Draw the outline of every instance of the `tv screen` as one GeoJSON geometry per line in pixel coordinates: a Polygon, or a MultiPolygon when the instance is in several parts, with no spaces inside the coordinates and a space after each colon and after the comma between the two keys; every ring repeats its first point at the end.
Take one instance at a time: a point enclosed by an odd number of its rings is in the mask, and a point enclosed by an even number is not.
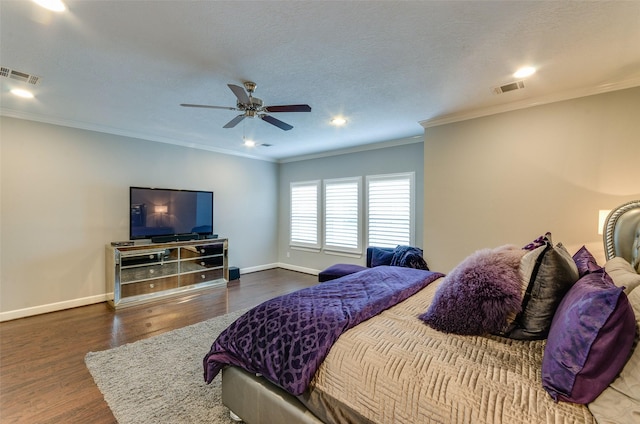
{"type": "Polygon", "coordinates": [[[196,233],[202,236],[211,235],[213,231],[213,192],[134,187],[130,187],[130,240],[162,236],[196,233]]]}

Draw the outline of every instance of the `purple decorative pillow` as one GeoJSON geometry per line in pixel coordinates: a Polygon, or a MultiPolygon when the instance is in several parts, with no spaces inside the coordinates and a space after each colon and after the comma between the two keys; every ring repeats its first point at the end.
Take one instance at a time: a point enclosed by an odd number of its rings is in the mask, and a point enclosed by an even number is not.
{"type": "Polygon", "coordinates": [[[521,280],[519,274],[520,257],[526,252],[515,246],[503,246],[495,249],[484,249],[476,252],[468,257],[443,279],[428,310],[418,317],[433,328],[443,332],[470,335],[477,335],[502,332],[521,310],[522,297],[521,280]]]}
{"type": "Polygon", "coordinates": [[[582,404],[590,403],[613,381],[628,359],[634,341],[636,330],[636,322],[634,312],[622,288],[616,287],[603,269],[586,275],[573,285],[560,304],[553,319],[542,361],[542,376],[543,386],[553,399],[582,404]]]}
{"type": "Polygon", "coordinates": [[[603,268],[598,265],[596,260],[586,247],[584,246],[573,255],[573,259],[578,269],[579,275],[581,277],[591,272],[597,271],[603,268]]]}

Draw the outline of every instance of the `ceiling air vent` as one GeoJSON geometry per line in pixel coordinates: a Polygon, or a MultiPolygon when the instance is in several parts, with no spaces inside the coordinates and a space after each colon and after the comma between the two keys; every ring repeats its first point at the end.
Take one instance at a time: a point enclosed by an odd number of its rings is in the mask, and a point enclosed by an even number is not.
{"type": "Polygon", "coordinates": [[[41,78],[37,76],[5,67],[0,67],[0,76],[9,78],[30,84],[36,85],[40,82],[41,78]]]}
{"type": "Polygon", "coordinates": [[[522,81],[517,81],[500,86],[493,88],[492,91],[496,94],[500,94],[516,90],[523,89],[524,87],[524,81],[520,80],[522,81]]]}

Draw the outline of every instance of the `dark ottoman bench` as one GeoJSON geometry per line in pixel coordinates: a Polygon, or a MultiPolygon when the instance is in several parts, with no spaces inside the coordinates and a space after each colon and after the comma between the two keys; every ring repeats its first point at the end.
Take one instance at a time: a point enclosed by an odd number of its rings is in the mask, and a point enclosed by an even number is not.
{"type": "Polygon", "coordinates": [[[347,275],[367,269],[368,268],[360,265],[339,263],[331,266],[325,269],[318,274],[318,282],[324,282],[336,279],[341,277],[347,275]]]}

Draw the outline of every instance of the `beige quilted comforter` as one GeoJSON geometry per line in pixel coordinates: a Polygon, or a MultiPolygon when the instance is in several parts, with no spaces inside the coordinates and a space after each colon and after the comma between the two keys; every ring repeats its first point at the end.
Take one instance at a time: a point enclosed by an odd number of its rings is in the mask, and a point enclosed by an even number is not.
{"type": "Polygon", "coordinates": [[[596,423],[586,406],[566,403],[555,403],[542,388],[540,371],[545,341],[519,341],[490,336],[486,337],[448,335],[432,329],[417,318],[430,304],[440,279],[407,300],[350,330],[341,336],[314,377],[307,403],[312,410],[322,410],[323,420],[338,422],[350,421],[384,423],[489,423],[493,424],[538,423],[568,424],[573,423],[596,423]]]}

